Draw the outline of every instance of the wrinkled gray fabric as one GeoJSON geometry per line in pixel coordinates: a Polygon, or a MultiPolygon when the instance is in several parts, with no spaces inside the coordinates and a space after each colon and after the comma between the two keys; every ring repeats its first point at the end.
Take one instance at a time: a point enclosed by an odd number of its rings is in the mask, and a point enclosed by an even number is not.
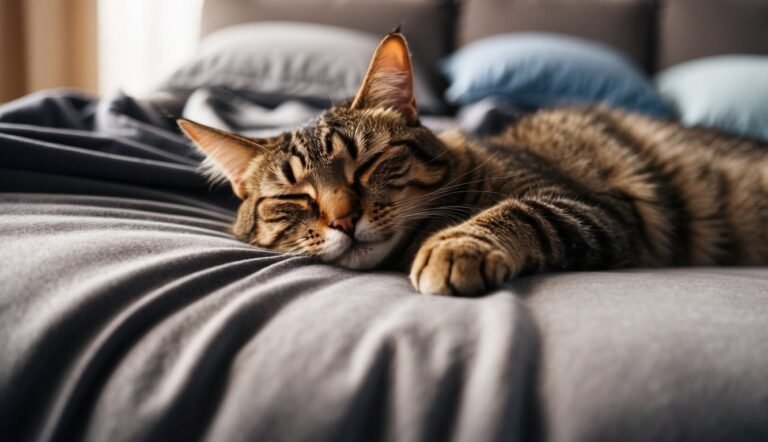
{"type": "Polygon", "coordinates": [[[60,195],[4,194],[0,200],[1,263],[0,351],[5,360],[0,369],[0,429],[21,438],[109,440],[189,440],[203,434],[206,440],[299,440],[359,438],[373,433],[390,440],[419,440],[453,436],[461,440],[511,438],[520,435],[527,388],[531,383],[535,336],[530,318],[516,297],[500,294],[478,301],[416,296],[403,275],[350,272],[298,258],[287,258],[239,243],[223,233],[229,214],[182,205],[113,198],[60,195]]]}
{"type": "Polygon", "coordinates": [[[4,440],[463,440],[543,440],[566,441],[622,440],[765,440],[768,436],[768,269],[691,269],[560,274],[523,278],[486,297],[470,300],[415,295],[404,274],[354,272],[254,248],[231,239],[226,232],[236,203],[226,188],[212,189],[193,171],[198,160],[154,102],[137,101],[121,95],[101,103],[75,93],[41,94],[0,108],[0,434],[4,440]]]}
{"type": "Polygon", "coordinates": [[[542,276],[516,281],[513,291],[524,298],[541,332],[541,356],[538,393],[548,439],[560,441],[768,441],[768,269],[735,269],[696,268],[667,270],[640,270],[542,276]]]}

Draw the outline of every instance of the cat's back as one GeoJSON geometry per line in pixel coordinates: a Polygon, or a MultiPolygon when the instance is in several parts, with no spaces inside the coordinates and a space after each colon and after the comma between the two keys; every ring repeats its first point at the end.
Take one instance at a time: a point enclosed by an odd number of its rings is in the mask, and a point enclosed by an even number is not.
{"type": "Polygon", "coordinates": [[[768,264],[768,234],[765,227],[768,223],[768,144],[707,129],[685,128],[677,123],[604,108],[560,108],[541,111],[527,116],[512,124],[494,140],[495,144],[529,151],[542,158],[573,181],[594,192],[613,192],[630,195],[650,195],[661,207],[660,213],[680,219],[681,229],[690,240],[689,262],[698,264],[729,263],[768,264]],[[724,243],[732,246],[727,259],[722,259],[724,243]]]}
{"type": "Polygon", "coordinates": [[[716,130],[703,128],[686,128],[674,121],[653,118],[598,106],[594,107],[571,107],[547,109],[526,116],[512,123],[498,136],[493,139],[493,144],[510,150],[521,149],[529,150],[563,166],[577,162],[579,167],[586,167],[586,162],[591,161],[601,165],[613,162],[616,166],[637,161],[647,162],[659,169],[665,169],[671,174],[690,172],[702,177],[715,169],[735,178],[746,175],[760,177],[768,182],[768,143],[727,134],[716,130]]]}

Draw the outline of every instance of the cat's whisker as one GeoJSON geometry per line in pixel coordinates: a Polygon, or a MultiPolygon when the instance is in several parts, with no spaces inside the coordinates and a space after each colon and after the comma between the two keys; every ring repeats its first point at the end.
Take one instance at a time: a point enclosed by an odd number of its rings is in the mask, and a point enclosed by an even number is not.
{"type": "Polygon", "coordinates": [[[464,173],[456,177],[449,181],[446,185],[449,185],[466,176],[477,170],[492,160],[495,159],[499,152],[494,152],[485,160],[476,166],[464,173]]]}
{"type": "MultiPolygon", "coordinates": [[[[517,173],[495,177],[487,177],[450,186],[445,186],[424,195],[411,198],[408,200],[419,200],[428,199],[431,201],[439,198],[445,196],[445,193],[458,188],[464,187],[470,184],[492,180],[507,179],[517,176],[517,173]]],[[[466,189],[467,192],[480,192],[483,190],[470,189],[466,189]]],[[[394,204],[398,204],[397,200],[394,204]]]]}
{"type": "Polygon", "coordinates": [[[399,208],[404,207],[400,204],[406,204],[410,202],[427,203],[434,201],[440,198],[453,196],[458,195],[464,193],[476,193],[495,194],[505,198],[509,196],[503,193],[491,191],[475,189],[455,190],[451,189],[442,194],[436,195],[434,197],[427,200],[423,200],[418,198],[414,198],[407,200],[399,201],[393,204],[393,208],[399,208]]]}
{"type": "Polygon", "coordinates": [[[447,155],[448,151],[447,150],[443,150],[440,154],[425,162],[425,164],[430,164],[435,161],[441,158],[446,155],[447,155]]]}
{"type": "Polygon", "coordinates": [[[401,215],[399,219],[405,220],[412,219],[420,219],[426,217],[434,218],[445,217],[456,217],[461,219],[465,219],[467,215],[471,215],[476,209],[467,208],[461,207],[463,208],[454,208],[442,210],[427,210],[415,211],[401,215]]]}

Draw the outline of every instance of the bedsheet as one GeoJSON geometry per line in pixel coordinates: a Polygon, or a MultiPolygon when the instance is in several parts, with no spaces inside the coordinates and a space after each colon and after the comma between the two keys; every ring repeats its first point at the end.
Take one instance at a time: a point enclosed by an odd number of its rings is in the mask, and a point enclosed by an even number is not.
{"type": "Polygon", "coordinates": [[[768,271],[764,269],[667,269],[542,275],[517,280],[478,300],[416,295],[403,274],[343,270],[302,257],[288,257],[238,243],[226,233],[237,202],[226,187],[212,187],[194,172],[199,159],[174,128],[171,109],[180,109],[173,97],[141,101],[122,94],[102,101],[70,90],[40,93],[0,107],[0,434],[7,440],[462,440],[624,440],[768,440],[768,271]]]}

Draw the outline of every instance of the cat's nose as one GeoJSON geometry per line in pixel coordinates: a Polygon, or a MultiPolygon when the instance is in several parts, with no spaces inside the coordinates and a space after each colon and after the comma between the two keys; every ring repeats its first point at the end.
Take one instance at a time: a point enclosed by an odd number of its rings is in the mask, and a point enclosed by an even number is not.
{"type": "Polygon", "coordinates": [[[358,214],[354,211],[350,211],[343,215],[334,219],[329,222],[329,227],[339,230],[343,232],[348,235],[352,236],[354,231],[355,224],[358,218],[358,214]]]}

